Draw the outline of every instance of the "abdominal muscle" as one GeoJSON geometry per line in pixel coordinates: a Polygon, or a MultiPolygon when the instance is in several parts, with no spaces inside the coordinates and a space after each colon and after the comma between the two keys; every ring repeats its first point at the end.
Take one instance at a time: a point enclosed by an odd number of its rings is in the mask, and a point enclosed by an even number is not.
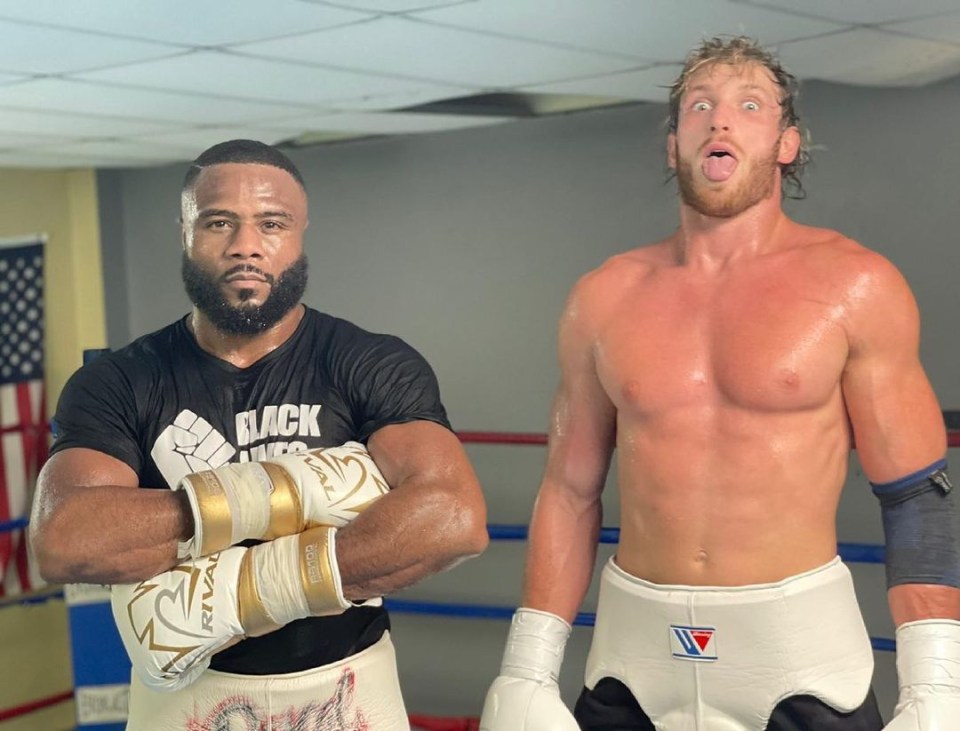
{"type": "Polygon", "coordinates": [[[840,405],[836,403],[801,413],[762,413],[672,414],[670,418],[618,419],[617,462],[622,528],[615,562],[627,573],[658,584],[706,586],[736,586],[774,582],[823,565],[836,556],[836,510],[846,473],[851,438],[840,405]]]}

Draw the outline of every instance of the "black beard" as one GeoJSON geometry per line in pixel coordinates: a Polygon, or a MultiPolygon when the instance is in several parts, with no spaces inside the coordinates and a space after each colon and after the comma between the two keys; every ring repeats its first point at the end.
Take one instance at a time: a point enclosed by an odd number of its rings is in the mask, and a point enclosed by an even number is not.
{"type": "Polygon", "coordinates": [[[676,174],[681,200],[701,215],[719,218],[728,218],[733,217],[752,207],[772,194],[774,186],[774,172],[778,167],[777,158],[778,144],[771,153],[769,157],[758,161],[749,175],[736,189],[721,195],[709,190],[701,190],[696,186],[692,162],[680,162],[677,148],[677,161],[676,174]]]}
{"type": "MultiPolygon", "coordinates": [[[[187,295],[195,307],[206,316],[217,329],[225,334],[249,336],[259,334],[277,323],[300,302],[305,291],[307,280],[307,258],[303,254],[276,278],[259,270],[253,265],[238,265],[219,277],[214,276],[190,259],[183,253],[181,271],[187,295]],[[229,303],[222,293],[221,287],[225,278],[240,271],[255,271],[265,277],[272,289],[266,300],[260,305],[243,304],[236,306],[229,303]]],[[[241,290],[240,297],[243,301],[252,295],[252,291],[241,290]]]]}

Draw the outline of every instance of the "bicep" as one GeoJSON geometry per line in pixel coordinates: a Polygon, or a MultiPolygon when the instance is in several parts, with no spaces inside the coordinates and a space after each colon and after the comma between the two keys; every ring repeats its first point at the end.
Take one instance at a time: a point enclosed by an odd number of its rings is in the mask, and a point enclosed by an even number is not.
{"type": "Polygon", "coordinates": [[[427,482],[457,485],[476,486],[477,481],[464,449],[456,435],[445,427],[430,421],[419,420],[389,425],[377,430],[370,438],[367,445],[371,455],[392,489],[414,482],[427,482]]]}
{"type": "Polygon", "coordinates": [[[855,322],[848,359],[841,382],[845,404],[852,425],[859,460],[869,479],[874,482],[891,481],[922,468],[943,457],[946,449],[946,433],[939,404],[919,358],[919,315],[914,299],[905,282],[898,274],[888,276],[887,286],[875,295],[873,306],[855,322]]]}
{"type": "Polygon", "coordinates": [[[561,322],[558,344],[561,373],[561,379],[552,402],[548,432],[548,448],[544,487],[569,490],[589,499],[602,489],[614,444],[616,427],[616,410],[599,377],[594,346],[594,326],[569,307],[561,322]]]}
{"type": "Polygon", "coordinates": [[[95,450],[83,448],[69,448],[54,454],[46,461],[38,477],[34,505],[34,519],[40,522],[53,511],[78,488],[94,486],[114,486],[135,487],[139,485],[138,476],[130,466],[116,458],[95,450]]]}

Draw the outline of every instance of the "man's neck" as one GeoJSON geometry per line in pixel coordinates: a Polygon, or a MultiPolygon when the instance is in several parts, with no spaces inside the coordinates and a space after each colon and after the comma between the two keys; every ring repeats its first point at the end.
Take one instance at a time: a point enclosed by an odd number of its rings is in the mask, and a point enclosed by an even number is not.
{"type": "Polygon", "coordinates": [[[685,203],[681,204],[680,227],[675,238],[676,256],[678,264],[717,270],[744,258],[750,258],[779,248],[783,241],[782,232],[789,221],[777,200],[766,199],[732,217],[715,217],[702,214],[685,203]]]}
{"type": "Polygon", "coordinates": [[[272,326],[258,333],[251,335],[242,335],[222,332],[201,312],[194,308],[188,319],[188,327],[194,335],[199,346],[206,352],[239,368],[249,367],[287,341],[295,332],[305,314],[305,308],[301,303],[294,307],[272,326]]]}

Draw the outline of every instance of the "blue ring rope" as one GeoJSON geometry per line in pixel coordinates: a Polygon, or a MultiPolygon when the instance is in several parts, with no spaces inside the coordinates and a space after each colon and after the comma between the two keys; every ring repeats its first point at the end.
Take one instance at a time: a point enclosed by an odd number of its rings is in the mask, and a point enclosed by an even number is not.
{"type": "MultiPolygon", "coordinates": [[[[509,620],[515,611],[515,607],[458,604],[391,599],[386,599],[384,603],[388,610],[402,613],[452,617],[509,620]]],[[[837,549],[843,561],[865,563],[884,564],[884,546],[866,544],[840,543],[837,549]]],[[[487,526],[491,540],[526,540],[528,536],[528,527],[521,525],[493,524],[487,526]]],[[[619,528],[602,528],[599,539],[600,543],[615,544],[619,542],[619,528]]],[[[883,638],[870,638],[873,649],[881,651],[895,651],[894,640],[883,638]]],[[[0,524],[0,533],[20,529],[28,524],[28,518],[20,518],[0,524]]],[[[594,627],[595,613],[580,612],[572,623],[576,626],[594,627]]],[[[24,604],[34,604],[61,597],[63,594],[52,594],[47,596],[26,598],[19,601],[24,604]]]]}
{"type": "MultiPolygon", "coordinates": [[[[849,562],[881,564],[885,562],[885,546],[879,545],[852,543],[839,543],[838,552],[842,559],[849,562]]],[[[490,538],[496,540],[527,540],[528,530],[526,526],[518,525],[491,524],[487,526],[490,538]]],[[[619,528],[602,528],[600,532],[599,543],[614,544],[619,542],[619,528]]]]}

